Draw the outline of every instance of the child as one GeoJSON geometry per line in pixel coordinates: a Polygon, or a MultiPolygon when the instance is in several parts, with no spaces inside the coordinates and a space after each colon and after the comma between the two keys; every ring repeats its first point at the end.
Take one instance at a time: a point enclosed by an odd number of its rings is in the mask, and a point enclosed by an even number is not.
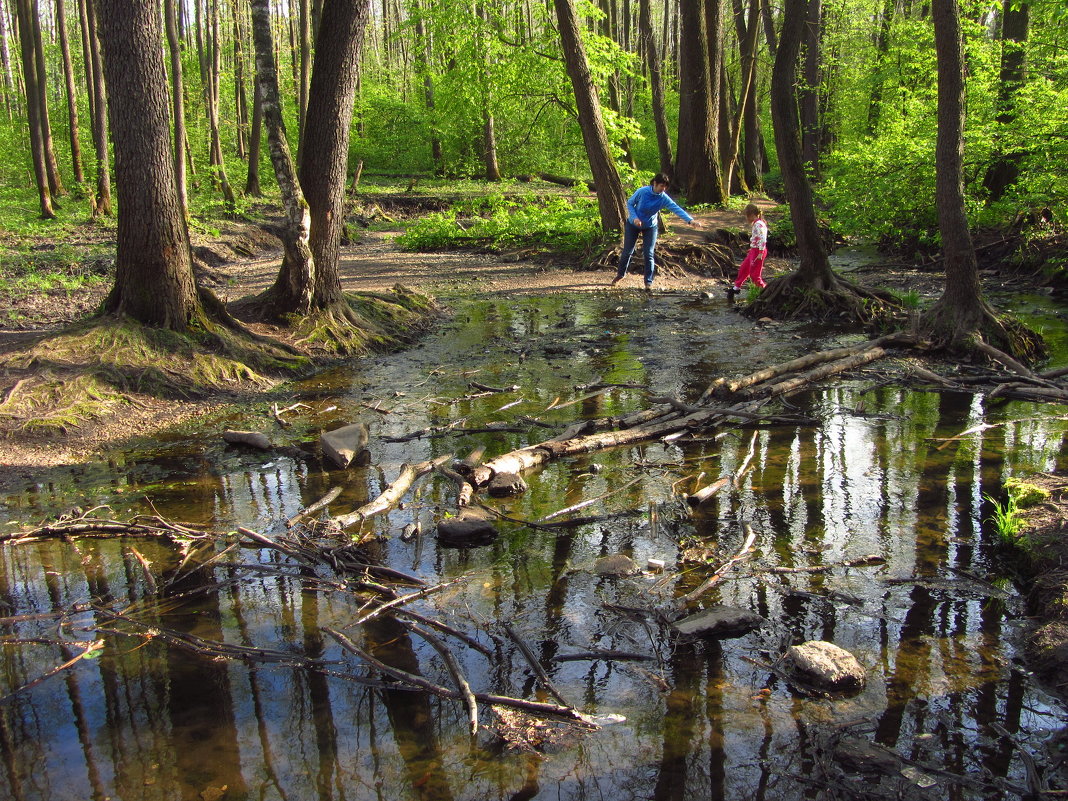
{"type": "Polygon", "coordinates": [[[728,289],[728,296],[733,299],[734,295],[740,292],[746,280],[750,279],[758,286],[762,288],[767,285],[762,278],[762,269],[767,253],[766,247],[767,243],[768,227],[762,216],[761,208],[751,203],[745,207],[744,211],[747,221],[751,227],[750,248],[739,269],[738,275],[732,287],[728,289]]]}
{"type": "Polygon", "coordinates": [[[658,234],[658,215],[661,210],[668,209],[694,227],[700,227],[696,220],[669,197],[666,192],[669,185],[669,178],[660,172],[651,179],[650,185],[639,188],[627,201],[624,240],[617,273],[611,284],[616,285],[627,273],[640,233],[643,239],[645,291],[651,291],[656,269],[654,252],[658,234]]]}

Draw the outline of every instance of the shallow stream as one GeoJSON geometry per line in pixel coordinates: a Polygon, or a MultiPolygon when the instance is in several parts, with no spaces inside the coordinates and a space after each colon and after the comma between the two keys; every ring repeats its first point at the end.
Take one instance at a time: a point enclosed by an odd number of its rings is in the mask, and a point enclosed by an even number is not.
{"type": "MultiPolygon", "coordinates": [[[[877,362],[844,381],[791,398],[789,412],[817,417],[819,425],[740,427],[560,461],[527,476],[526,494],[488,502],[514,520],[535,520],[593,498],[577,515],[633,514],[551,531],[501,521],[496,542],[469,550],[439,546],[435,522],[454,511],[455,486],[441,477],[424,479],[398,508],[363,525],[381,536],[371,548],[380,562],[433,584],[462,579],[411,607],[474,637],[486,652],[445,636],[473,690],[552,701],[504,627],[528,644],[564,699],[606,725],[590,731],[482,711],[480,734],[472,740],[462,703],[361,681],[378,676],[323,631],[334,628],[388,661],[449,687],[452,681],[436,650],[385,616],[356,628],[362,600],[328,571],[302,571],[273,550],[239,547],[196,572],[178,549],[143,540],[74,540],[6,546],[0,552],[0,601],[5,611],[0,660],[0,798],[59,799],[599,799],[1022,798],[1049,763],[1054,736],[1067,724],[1065,709],[1038,687],[1020,657],[1028,620],[1010,577],[1012,557],[988,522],[1005,478],[1064,467],[1065,408],[984,399],[983,395],[905,390],[891,366],[877,362]],[[768,621],[752,634],[727,640],[680,639],[664,624],[678,597],[693,589],[740,549],[746,524],[757,533],[755,552],[689,608],[726,604],[756,611],[768,621]],[[800,695],[776,674],[773,664],[786,645],[826,639],[854,653],[869,674],[863,691],[840,699],[800,695]],[[277,661],[205,658],[166,643],[175,637],[273,653],[277,661]],[[665,571],[622,577],[599,575],[596,560],[611,553],[665,561],[665,571]],[[739,481],[692,514],[679,495],[740,471],[739,481]],[[78,656],[95,639],[102,648],[31,687],[25,686],[78,656]],[[873,554],[878,563],[834,567],[873,554]],[[590,654],[595,650],[628,652],[626,659],[590,654]]],[[[802,326],[753,324],[721,300],[630,292],[460,301],[453,319],[404,353],[365,358],[300,384],[278,404],[301,402],[290,429],[276,426],[268,402],[196,421],[149,443],[129,443],[98,464],[62,470],[0,502],[0,526],[11,528],[107,503],[109,518],[147,512],[224,531],[241,526],[271,535],[285,531],[284,521],[337,485],[344,488],[330,512],[343,514],[374,498],[408,464],[485,446],[487,458],[553,436],[575,421],[642,409],[655,394],[694,400],[711,380],[860,339],[802,326]],[[258,429],[280,444],[314,440],[319,432],[358,420],[370,425],[372,465],[340,471],[307,461],[226,446],[218,436],[224,428],[258,429]],[[475,431],[439,430],[408,440],[405,436],[461,421],[475,431]],[[486,395],[470,383],[519,389],[486,395]]],[[[1055,343],[1065,341],[1059,312],[1036,299],[1030,305],[1055,343]]]]}

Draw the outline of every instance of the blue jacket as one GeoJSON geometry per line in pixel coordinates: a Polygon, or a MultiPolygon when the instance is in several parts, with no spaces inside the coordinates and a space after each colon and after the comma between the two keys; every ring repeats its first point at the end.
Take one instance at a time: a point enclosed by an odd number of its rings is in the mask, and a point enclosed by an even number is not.
{"type": "Polygon", "coordinates": [[[627,202],[627,221],[633,225],[636,219],[640,220],[642,228],[651,228],[658,226],[657,215],[661,210],[668,209],[689,223],[693,220],[692,216],[671,199],[665,191],[657,195],[652,189],[651,185],[645,185],[634,192],[627,202]]]}

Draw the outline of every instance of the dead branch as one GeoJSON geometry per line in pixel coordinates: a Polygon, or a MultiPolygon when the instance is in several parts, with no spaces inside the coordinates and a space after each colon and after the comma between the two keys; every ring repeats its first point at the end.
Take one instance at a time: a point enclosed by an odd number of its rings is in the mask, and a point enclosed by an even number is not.
{"type": "Polygon", "coordinates": [[[83,659],[90,657],[105,646],[103,639],[89,642],[70,643],[79,645],[84,649],[81,653],[52,669],[43,675],[19,687],[0,698],[0,705],[6,704],[15,696],[40,684],[48,679],[73,666],[83,659]]]}
{"type": "Polygon", "coordinates": [[[534,672],[546,690],[551,695],[561,704],[565,706],[571,706],[556,687],[530,648],[509,623],[504,622],[503,627],[511,640],[515,643],[534,672]]]}
{"type": "Polygon", "coordinates": [[[1038,378],[1031,370],[1009,355],[981,340],[974,341],[974,347],[981,352],[985,354],[995,361],[1006,367],[1013,372],[1029,378],[1038,378]]]}
{"type": "Polygon", "coordinates": [[[733,479],[729,476],[725,476],[718,479],[711,484],[686,497],[687,503],[691,506],[699,506],[718,493],[722,488],[731,484],[733,479]]]}
{"type": "Polygon", "coordinates": [[[150,563],[136,548],[131,547],[127,549],[136,559],[140,564],[149,594],[152,595],[157,595],[157,587],[155,579],[152,573],[150,563]]]}
{"type": "MultiPolygon", "coordinates": [[[[402,670],[386,664],[359,648],[347,637],[334,629],[324,628],[323,631],[330,635],[346,650],[361,658],[377,669],[399,681],[442,697],[454,699],[460,699],[460,693],[433,683],[420,676],[402,670]]],[[[515,708],[540,716],[560,717],[591,726],[595,725],[589,718],[573,708],[484,693],[475,693],[475,698],[479,701],[493,705],[515,708]]]]}
{"type": "Polygon", "coordinates": [[[457,508],[463,508],[469,506],[473,497],[474,487],[463,475],[442,465],[438,465],[436,469],[438,473],[444,476],[453,482],[457,488],[457,508]]]}
{"type": "Polygon", "coordinates": [[[482,384],[478,382],[472,381],[468,384],[474,388],[486,393],[495,394],[517,391],[522,388],[518,385],[514,385],[507,387],[500,388],[482,384]]]}
{"type": "Polygon", "coordinates": [[[478,731],[478,712],[477,701],[469,683],[464,676],[454,655],[438,637],[431,632],[415,623],[405,622],[406,627],[424,639],[439,653],[446,665],[468,710],[471,737],[477,736],[478,731]]]}
{"type": "Polygon", "coordinates": [[[437,458],[412,465],[406,464],[402,465],[400,474],[396,480],[391,484],[374,500],[347,514],[334,518],[335,522],[343,529],[360,522],[374,515],[390,511],[417,480],[454,457],[451,453],[437,458]]]}
{"type": "Polygon", "coordinates": [[[481,462],[486,449],[485,445],[479,445],[472,450],[467,457],[462,460],[455,463],[454,467],[456,471],[467,477],[481,462]]]}
{"type": "Polygon", "coordinates": [[[294,515],[286,521],[287,527],[291,527],[296,523],[305,517],[313,515],[329,506],[341,493],[343,488],[339,486],[333,488],[318,500],[308,506],[294,515]]]}
{"type": "Polygon", "coordinates": [[[606,660],[629,661],[656,661],[656,657],[652,655],[622,651],[592,649],[585,652],[559,654],[553,657],[553,661],[559,662],[572,661],[587,661],[606,660]]]}
{"type": "Polygon", "coordinates": [[[60,520],[29,531],[0,533],[0,544],[22,544],[49,538],[73,538],[122,536],[159,538],[178,543],[192,539],[215,539],[223,537],[196,530],[191,525],[166,521],[162,517],[138,515],[127,522],[96,518],[84,515],[77,518],[60,520]]]}
{"type": "Polygon", "coordinates": [[[741,547],[734,555],[699,586],[694,590],[678,599],[676,603],[680,606],[684,606],[697,598],[717,583],[738,563],[748,558],[752,551],[756,537],[756,533],[748,523],[742,523],[743,533],[746,535],[741,547]]]}
{"type": "Polygon", "coordinates": [[[836,374],[847,371],[887,356],[888,352],[880,346],[870,346],[851,356],[828,363],[807,372],[765,387],[755,386],[740,394],[744,397],[773,397],[789,393],[811,383],[836,374]]]}
{"type": "Polygon", "coordinates": [[[554,518],[579,510],[627,489],[643,479],[639,477],[628,482],[622,486],[594,498],[588,499],[568,507],[556,511],[535,522],[542,524],[554,518]]]}
{"type": "Polygon", "coordinates": [[[784,574],[817,573],[825,572],[844,567],[853,567],[885,564],[886,558],[876,554],[871,554],[858,558],[824,565],[793,567],[778,567],[770,568],[760,571],[769,574],[784,574]]]}
{"type": "Polygon", "coordinates": [[[413,602],[437,593],[455,584],[468,580],[468,576],[462,576],[406,595],[399,596],[387,602],[380,604],[351,624],[353,627],[361,625],[387,611],[413,602]]]}

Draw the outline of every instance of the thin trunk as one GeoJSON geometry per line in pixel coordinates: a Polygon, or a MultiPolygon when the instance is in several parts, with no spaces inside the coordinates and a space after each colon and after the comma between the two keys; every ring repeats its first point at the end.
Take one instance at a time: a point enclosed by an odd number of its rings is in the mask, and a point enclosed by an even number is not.
{"type": "Polygon", "coordinates": [[[882,102],[885,78],[884,73],[886,66],[890,35],[890,28],[895,8],[895,0],[884,0],[879,27],[875,42],[875,57],[873,85],[869,102],[867,129],[869,136],[875,136],[878,131],[882,108],[882,102]]]}
{"type": "MultiPolygon", "coordinates": [[[[1015,124],[1018,114],[1016,106],[1019,93],[1027,78],[1027,66],[1025,44],[1029,34],[1029,5],[1011,0],[1004,0],[1002,14],[1001,44],[1002,48],[998,100],[999,112],[996,118],[1000,128],[997,135],[1000,140],[1002,132],[1011,131],[1015,124]]],[[[991,201],[999,200],[1010,186],[1016,182],[1019,176],[1022,152],[1003,153],[999,141],[998,150],[984,178],[984,185],[988,192],[991,201]]]]}
{"type": "Polygon", "coordinates": [[[233,25],[234,90],[236,117],[237,154],[240,159],[245,159],[247,155],[247,130],[249,121],[245,74],[244,33],[240,11],[243,5],[235,0],[232,5],[233,25]]]}
{"type": "Polygon", "coordinates": [[[65,0],[57,0],[55,5],[57,30],[60,43],[66,92],[72,167],[75,182],[80,186],[85,183],[85,177],[79,140],[79,124],[77,108],[77,97],[66,18],[65,0]]]}
{"type": "Polygon", "coordinates": [[[0,68],[3,72],[4,92],[4,104],[7,111],[9,120],[12,118],[16,92],[9,41],[8,13],[4,3],[0,1],[0,68]]]}
{"type": "Polygon", "coordinates": [[[88,21],[89,43],[93,77],[92,83],[96,113],[93,122],[93,136],[96,161],[96,195],[93,205],[93,219],[112,214],[107,100],[103,61],[98,31],[99,25],[97,10],[99,0],[86,0],[86,12],[88,21]]]}
{"type": "MultiPolygon", "coordinates": [[[[716,85],[712,85],[708,23],[712,13],[706,13],[705,0],[680,0],[681,27],[680,36],[680,100],[677,160],[677,182],[683,187],[689,203],[721,203],[725,200],[718,164],[718,136],[719,72],[716,73],[716,85]]],[[[718,4],[719,0],[706,0],[718,4]]]]}
{"type": "MultiPolygon", "coordinates": [[[[740,0],[735,5],[736,25],[738,33],[741,61],[740,93],[737,112],[731,131],[731,139],[727,157],[724,162],[726,171],[725,184],[729,187],[732,181],[732,175],[740,148],[741,133],[745,123],[746,112],[754,92],[756,65],[755,51],[757,34],[759,26],[759,0],[750,0],[748,16],[747,20],[741,19],[742,7],[740,0]]],[[[743,191],[748,192],[752,188],[748,180],[747,171],[744,169],[739,171],[743,191]]]]}
{"type": "Polygon", "coordinates": [[[809,0],[804,36],[803,81],[799,96],[802,137],[802,157],[813,180],[819,180],[820,141],[821,137],[820,130],[819,97],[822,66],[821,46],[823,14],[821,0],[809,0]]]}
{"type": "Polygon", "coordinates": [[[33,46],[33,11],[30,0],[17,0],[17,20],[19,29],[23,72],[27,95],[27,107],[31,155],[38,192],[42,218],[47,219],[55,218],[45,159],[43,136],[40,117],[40,105],[38,101],[38,77],[33,46]]]}
{"type": "Polygon", "coordinates": [[[249,149],[248,171],[245,189],[245,194],[254,197],[262,197],[262,191],[260,183],[260,166],[263,119],[263,108],[259,92],[254,83],[253,96],[253,110],[249,149]]]}
{"type": "Polygon", "coordinates": [[[306,122],[309,90],[311,77],[311,60],[312,52],[310,0],[300,0],[298,21],[299,29],[299,77],[298,100],[298,160],[301,149],[300,144],[303,140],[306,122]]]}
{"type": "Polygon", "coordinates": [[[96,112],[95,99],[95,84],[90,39],[90,13],[86,5],[87,0],[78,0],[83,62],[86,81],[89,115],[90,131],[94,129],[96,112]]]}
{"type": "Polygon", "coordinates": [[[443,168],[441,142],[437,132],[437,121],[435,117],[435,107],[434,88],[431,67],[432,58],[431,49],[431,42],[426,33],[423,18],[423,10],[417,3],[415,25],[416,35],[418,42],[416,53],[418,67],[423,76],[424,102],[430,119],[431,133],[431,150],[435,173],[440,173],[443,168]]]}
{"type": "Polygon", "coordinates": [[[797,241],[799,260],[798,273],[805,276],[817,288],[831,288],[835,281],[820,234],[815,213],[812,189],[802,161],[798,110],[795,89],[799,53],[808,11],[808,0],[786,0],[783,24],[773,69],[771,109],[776,146],[786,194],[797,241]]]}
{"type": "Polygon", "coordinates": [[[279,273],[271,293],[277,308],[286,312],[306,314],[311,310],[315,267],[310,244],[311,215],[298,180],[294,161],[290,153],[281,107],[270,19],[269,0],[251,0],[257,71],[257,100],[266,124],[270,156],[280,190],[282,203],[286,213],[286,223],[283,233],[284,258],[279,273]]]}
{"type": "Polygon", "coordinates": [[[310,86],[307,125],[298,175],[311,211],[311,246],[316,266],[313,304],[316,309],[343,301],[338,266],[341,237],[345,221],[344,211],[350,131],[360,56],[369,9],[368,0],[328,0],[324,4],[319,38],[316,43],[316,63],[310,86]]]}
{"type": "Polygon", "coordinates": [[[46,168],[50,190],[54,198],[66,194],[58,164],[50,122],[47,89],[47,67],[45,59],[39,9],[37,0],[31,0],[30,5],[32,12],[32,30],[34,57],[37,73],[37,98],[43,142],[46,168]]]}
{"type": "Polygon", "coordinates": [[[496,182],[501,180],[498,162],[494,118],[492,114],[487,111],[484,113],[483,136],[484,158],[486,170],[486,181],[496,182]]]}
{"type": "Polygon", "coordinates": [[[639,30],[649,68],[649,78],[651,86],[653,113],[658,147],[660,171],[668,176],[671,172],[673,156],[665,109],[664,86],[660,55],[654,38],[651,17],[650,0],[639,0],[639,30]]]}
{"type": "Polygon", "coordinates": [[[221,74],[221,53],[218,16],[218,0],[212,0],[211,19],[209,34],[209,43],[210,53],[208,95],[209,95],[208,110],[211,140],[210,147],[210,163],[214,171],[215,182],[229,207],[235,205],[236,199],[227,176],[221,140],[219,113],[219,105],[221,74]]]}
{"type": "Polygon", "coordinates": [[[189,220],[189,214],[185,152],[185,137],[184,82],[183,78],[180,41],[178,36],[176,0],[165,0],[165,18],[170,66],[172,89],[171,95],[174,136],[173,151],[176,189],[179,203],[184,219],[189,220]]]}
{"type": "Polygon", "coordinates": [[[610,152],[598,95],[590,72],[573,0],[554,0],[566,68],[575,93],[580,125],[596,189],[602,228],[606,231],[621,231],[623,226],[626,199],[618,173],[610,152]]]}

